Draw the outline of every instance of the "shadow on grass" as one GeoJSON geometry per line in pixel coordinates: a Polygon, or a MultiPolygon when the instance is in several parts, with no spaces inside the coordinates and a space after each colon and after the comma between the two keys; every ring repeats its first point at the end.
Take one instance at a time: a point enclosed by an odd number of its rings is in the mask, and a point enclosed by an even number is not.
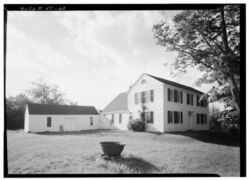
{"type": "Polygon", "coordinates": [[[47,135],[51,136],[56,135],[62,136],[69,135],[84,135],[99,134],[103,135],[106,134],[106,135],[119,132],[117,130],[103,129],[98,129],[96,130],[86,130],[76,131],[54,132],[37,132],[32,134],[43,135],[47,135]]]}
{"type": "Polygon", "coordinates": [[[132,156],[133,157],[129,156],[128,157],[124,157],[121,159],[117,159],[111,160],[114,162],[123,169],[127,170],[132,173],[144,173],[142,174],[155,173],[160,171],[160,169],[158,167],[151,163],[141,158],[132,156]]]}
{"type": "Polygon", "coordinates": [[[152,131],[147,131],[146,133],[150,134],[159,135],[164,135],[166,133],[152,131]]]}
{"type": "Polygon", "coordinates": [[[182,132],[169,132],[165,134],[172,134],[185,136],[190,137],[197,140],[207,143],[209,143],[221,145],[231,146],[235,147],[239,147],[240,145],[240,137],[238,136],[231,136],[225,133],[216,132],[206,131],[186,131],[182,132]]]}

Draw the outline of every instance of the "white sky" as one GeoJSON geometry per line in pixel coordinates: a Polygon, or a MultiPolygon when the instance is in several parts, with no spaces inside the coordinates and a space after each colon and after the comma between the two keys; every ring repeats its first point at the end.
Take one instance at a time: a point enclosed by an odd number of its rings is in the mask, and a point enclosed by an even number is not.
{"type": "Polygon", "coordinates": [[[29,11],[25,12],[17,11],[18,12],[9,11],[7,22],[7,48],[6,71],[6,96],[16,95],[31,87],[31,82],[43,77],[49,82],[58,84],[63,92],[66,93],[66,99],[73,101],[78,102],[78,105],[94,105],[97,109],[102,109],[118,94],[127,90],[143,72],[164,78],[184,84],[205,92],[212,87],[208,85],[200,87],[194,87],[194,83],[201,74],[198,70],[188,69],[187,74],[173,79],[170,75],[170,71],[163,63],[171,63],[175,61],[176,53],[166,53],[164,48],[156,45],[156,41],[153,37],[153,33],[152,29],[153,25],[164,19],[171,23],[171,18],[179,11],[165,11],[164,17],[161,11],[81,11],[45,12],[35,12],[29,11]]]}

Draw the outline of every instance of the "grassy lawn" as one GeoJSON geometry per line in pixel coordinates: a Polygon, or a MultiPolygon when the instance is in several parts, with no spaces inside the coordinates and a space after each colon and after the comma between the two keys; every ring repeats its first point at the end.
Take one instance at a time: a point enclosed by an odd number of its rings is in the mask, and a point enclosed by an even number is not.
{"type": "Polygon", "coordinates": [[[92,174],[103,173],[107,174],[112,173],[215,173],[221,176],[239,176],[240,168],[240,151],[237,140],[227,140],[222,136],[216,136],[208,132],[159,133],[154,133],[146,132],[142,133],[136,132],[108,130],[94,130],[90,131],[86,131],[63,133],[51,133],[29,134],[19,131],[7,131],[8,166],[9,174],[55,174],[59,173],[68,174],[81,174],[90,173],[92,174]],[[124,160],[105,161],[96,159],[102,153],[99,141],[119,141],[126,144],[122,154],[124,160]]]}

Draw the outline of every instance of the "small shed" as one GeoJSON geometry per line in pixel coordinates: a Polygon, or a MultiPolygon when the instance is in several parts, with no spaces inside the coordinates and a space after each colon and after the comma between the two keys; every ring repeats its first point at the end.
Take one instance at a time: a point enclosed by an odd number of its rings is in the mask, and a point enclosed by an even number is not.
{"type": "Polygon", "coordinates": [[[86,106],[58,105],[36,104],[26,104],[25,117],[25,126],[24,128],[25,132],[44,132],[48,131],[50,132],[71,131],[75,131],[95,129],[99,129],[100,120],[98,112],[94,106],[86,106]]]}

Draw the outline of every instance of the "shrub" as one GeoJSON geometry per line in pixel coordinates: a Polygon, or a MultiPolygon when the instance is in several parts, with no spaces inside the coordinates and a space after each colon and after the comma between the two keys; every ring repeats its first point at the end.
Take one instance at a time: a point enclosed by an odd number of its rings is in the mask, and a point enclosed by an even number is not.
{"type": "Polygon", "coordinates": [[[220,109],[213,104],[210,107],[209,105],[209,109],[210,121],[209,122],[210,130],[215,131],[221,131],[221,126],[219,121],[218,123],[218,114],[220,113],[220,109]]]}
{"type": "Polygon", "coordinates": [[[232,135],[238,134],[240,131],[240,113],[233,109],[231,110],[226,110],[222,112],[218,113],[210,118],[211,123],[210,121],[210,126],[211,130],[213,130],[225,132],[232,135]]]}
{"type": "Polygon", "coordinates": [[[128,122],[127,127],[129,130],[140,132],[145,131],[145,122],[144,122],[140,119],[134,119],[136,120],[132,120],[128,122]]]}
{"type": "Polygon", "coordinates": [[[218,120],[218,114],[212,114],[214,115],[210,115],[210,121],[209,122],[210,130],[215,131],[221,131],[222,127],[221,129],[221,124],[218,120]]]}

